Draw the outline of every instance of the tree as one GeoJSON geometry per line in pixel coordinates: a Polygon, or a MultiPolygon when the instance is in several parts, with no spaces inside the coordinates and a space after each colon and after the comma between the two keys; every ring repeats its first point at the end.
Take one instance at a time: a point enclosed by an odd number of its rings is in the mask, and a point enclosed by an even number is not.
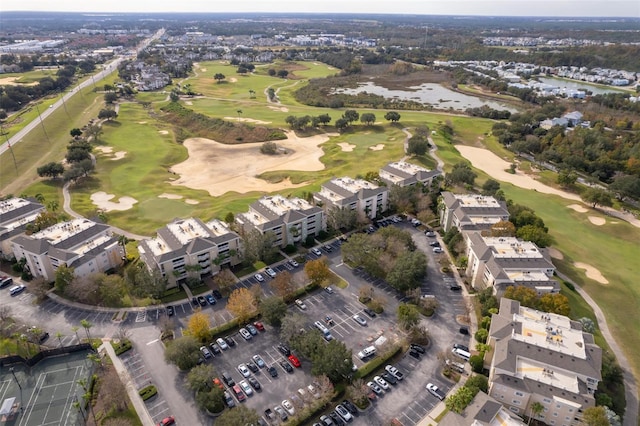
{"type": "Polygon", "coordinates": [[[360,121],[368,126],[369,126],[375,123],[376,119],[376,118],[375,114],[371,113],[363,113],[360,118],[360,121]]]}
{"type": "Polygon", "coordinates": [[[191,335],[196,339],[201,342],[206,342],[210,336],[209,329],[210,331],[210,324],[208,315],[205,314],[198,310],[190,317],[187,327],[190,335],[191,335]]]}
{"type": "Polygon", "coordinates": [[[277,76],[284,79],[287,78],[287,77],[289,73],[287,70],[282,69],[277,71],[277,76]]]}
{"type": "Polygon", "coordinates": [[[53,179],[57,178],[64,173],[64,167],[61,163],[51,162],[37,168],[37,172],[40,177],[49,177],[53,179]]]}
{"type": "Polygon", "coordinates": [[[268,141],[263,143],[260,149],[260,153],[267,155],[275,155],[278,153],[278,149],[276,143],[271,141],[268,141]]]}
{"type": "Polygon", "coordinates": [[[583,412],[582,421],[585,426],[611,426],[605,410],[604,406],[587,407],[583,412]]]}
{"type": "Polygon", "coordinates": [[[270,286],[275,292],[279,296],[286,302],[290,302],[292,296],[296,289],[296,284],[295,284],[291,275],[288,271],[284,271],[278,274],[277,274],[275,278],[270,282],[270,286]]]}
{"type": "Polygon", "coordinates": [[[105,119],[108,121],[110,121],[116,118],[117,118],[118,115],[115,110],[109,109],[102,109],[98,114],[98,118],[101,119],[105,119]]]}
{"type": "Polygon", "coordinates": [[[473,186],[477,175],[466,162],[459,162],[454,165],[452,171],[446,175],[445,179],[449,185],[453,185],[466,184],[473,186]]]}
{"type": "Polygon", "coordinates": [[[322,125],[326,125],[330,123],[331,121],[331,116],[328,114],[322,114],[318,116],[318,120],[322,125]]]}
{"type": "Polygon", "coordinates": [[[486,343],[488,336],[489,332],[485,329],[479,329],[475,334],[474,336],[476,341],[480,342],[481,343],[486,343]]]}
{"type": "Polygon", "coordinates": [[[416,306],[412,304],[403,303],[398,306],[397,312],[398,322],[406,331],[412,326],[418,323],[420,319],[420,315],[419,311],[416,306]]]}
{"type": "Polygon", "coordinates": [[[563,169],[559,171],[557,176],[556,181],[561,187],[565,188],[573,186],[576,182],[578,177],[576,173],[572,170],[568,169],[563,169]]]}
{"type": "Polygon", "coordinates": [[[234,274],[228,269],[221,269],[218,274],[213,277],[214,284],[218,287],[221,292],[226,292],[235,284],[237,280],[234,274]]]}
{"type": "Polygon", "coordinates": [[[398,112],[394,111],[390,111],[386,113],[384,117],[385,119],[394,123],[399,121],[401,117],[401,116],[398,112]]]}
{"type": "Polygon", "coordinates": [[[219,84],[226,78],[224,74],[220,73],[216,73],[214,76],[214,78],[217,82],[217,84],[219,84]]]}
{"type": "Polygon", "coordinates": [[[616,197],[619,201],[623,201],[627,198],[640,199],[640,177],[631,175],[621,175],[616,177],[611,185],[609,185],[609,190],[614,192],[616,197]]]}
{"type": "Polygon", "coordinates": [[[268,71],[268,75],[274,77],[272,76],[276,76],[276,70],[272,68],[269,68],[268,71]]]}
{"type": "Polygon", "coordinates": [[[89,331],[93,326],[93,324],[89,321],[86,319],[82,319],[80,322],[81,325],[85,330],[86,335],[88,340],[91,340],[91,336],[89,331]]]}
{"type": "Polygon", "coordinates": [[[66,288],[73,280],[75,276],[74,273],[74,268],[67,267],[64,263],[56,269],[55,278],[55,287],[58,292],[64,294],[66,288]]]}
{"type": "Polygon", "coordinates": [[[193,336],[186,335],[173,340],[167,346],[165,350],[165,357],[166,361],[175,364],[180,370],[188,370],[196,366],[199,358],[200,357],[199,344],[193,336]]]}
{"type": "Polygon", "coordinates": [[[582,199],[586,202],[590,204],[594,209],[597,205],[604,206],[610,206],[614,203],[612,203],[611,195],[605,190],[600,188],[594,187],[589,187],[582,195],[582,199]]]}
{"type": "Polygon", "coordinates": [[[408,142],[407,150],[407,154],[420,156],[425,154],[428,150],[430,146],[428,140],[421,136],[416,135],[410,138],[408,142]]]}
{"type": "Polygon", "coordinates": [[[326,258],[322,257],[314,260],[307,261],[304,268],[305,273],[309,279],[312,285],[324,287],[328,286],[333,276],[328,264],[326,258]]]}
{"type": "MultiPolygon", "coordinates": [[[[300,340],[302,337],[302,331],[304,331],[304,325],[307,319],[305,316],[297,312],[288,313],[285,311],[281,321],[280,336],[282,340],[291,344],[297,347],[300,347],[300,340]]],[[[323,343],[319,340],[316,340],[317,342],[323,343]]]]}
{"type": "Polygon", "coordinates": [[[335,126],[338,131],[342,131],[346,129],[349,125],[349,121],[346,119],[342,117],[335,121],[335,126]]]}
{"type": "Polygon", "coordinates": [[[488,391],[488,378],[485,376],[476,374],[467,379],[464,386],[470,388],[474,388],[485,393],[489,392],[488,391]]]}
{"type": "Polygon", "coordinates": [[[209,364],[202,364],[194,367],[189,371],[185,379],[188,388],[194,392],[199,391],[207,391],[211,388],[213,378],[216,374],[215,370],[213,366],[209,364]]]}
{"type": "Polygon", "coordinates": [[[516,234],[516,229],[514,224],[508,221],[501,220],[493,225],[491,227],[490,233],[491,237],[514,237],[516,234]]]}
{"type": "Polygon", "coordinates": [[[118,97],[116,93],[114,92],[106,92],[104,96],[105,103],[110,104],[112,104],[117,101],[118,97]]]}
{"type": "Polygon", "coordinates": [[[274,246],[275,236],[273,232],[269,231],[263,234],[259,230],[253,229],[244,235],[245,242],[245,250],[244,255],[247,262],[252,263],[261,260],[267,263],[271,263],[271,261],[274,257],[277,250],[274,246]]]}
{"type": "Polygon", "coordinates": [[[474,389],[464,386],[457,390],[454,394],[445,399],[445,404],[448,409],[459,414],[463,412],[464,410],[474,398],[477,392],[477,388],[474,392],[474,389]]]}
{"type": "Polygon", "coordinates": [[[229,297],[227,304],[227,308],[231,313],[235,315],[239,323],[243,323],[256,313],[256,301],[254,296],[247,288],[239,288],[234,290],[229,297]]]}
{"type": "Polygon", "coordinates": [[[588,333],[593,334],[596,332],[596,326],[593,320],[587,317],[582,317],[578,320],[582,325],[582,327],[584,331],[588,333]]]}
{"type": "Polygon", "coordinates": [[[265,322],[271,325],[276,327],[280,327],[282,320],[285,316],[287,312],[287,306],[281,298],[276,296],[272,296],[264,300],[260,303],[259,310],[265,322]]]}
{"type": "Polygon", "coordinates": [[[539,247],[543,248],[548,246],[552,244],[553,240],[551,236],[547,233],[545,229],[532,225],[526,225],[516,230],[516,236],[521,239],[526,241],[530,241],[534,243],[539,247]]]}
{"type": "MultiPolygon", "coordinates": [[[[541,403],[537,401],[530,405],[530,411],[531,413],[529,417],[528,422],[527,424],[530,425],[532,418],[534,418],[544,411],[544,407],[541,403]]],[[[482,391],[485,392],[487,391],[482,391]]]]}
{"type": "Polygon", "coordinates": [[[357,213],[356,211],[346,207],[333,207],[328,210],[326,215],[327,219],[327,225],[332,229],[337,231],[338,230],[350,231],[350,230],[354,229],[357,223],[357,213]]]}
{"type": "Polygon", "coordinates": [[[216,426],[229,426],[248,425],[257,424],[260,417],[256,411],[248,408],[244,405],[238,405],[230,410],[225,410],[215,421],[216,426]]]}
{"type": "Polygon", "coordinates": [[[487,179],[483,185],[482,186],[482,191],[483,195],[487,195],[492,196],[496,194],[496,192],[500,190],[500,183],[497,181],[493,179],[487,179]]]}
{"type": "Polygon", "coordinates": [[[359,114],[357,111],[353,110],[346,110],[343,115],[342,118],[344,118],[350,124],[353,122],[357,121],[359,118],[359,114]]]}
{"type": "Polygon", "coordinates": [[[424,252],[418,250],[414,251],[404,251],[397,257],[394,265],[387,275],[386,279],[389,284],[401,292],[414,288],[419,287],[422,280],[426,275],[427,258],[424,252]]]}

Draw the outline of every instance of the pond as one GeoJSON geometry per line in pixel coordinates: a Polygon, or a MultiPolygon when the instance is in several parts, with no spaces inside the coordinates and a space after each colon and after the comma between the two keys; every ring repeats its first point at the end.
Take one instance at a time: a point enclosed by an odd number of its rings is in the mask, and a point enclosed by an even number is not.
{"type": "Polygon", "coordinates": [[[539,80],[544,83],[561,88],[586,91],[591,91],[594,95],[598,94],[615,93],[625,93],[626,91],[618,88],[599,85],[594,85],[587,83],[579,81],[572,81],[564,79],[555,78],[551,77],[538,77],[539,80]]]}
{"type": "Polygon", "coordinates": [[[517,109],[504,103],[482,99],[469,95],[456,92],[438,84],[434,83],[424,83],[418,86],[413,86],[409,87],[405,90],[394,90],[379,86],[372,82],[358,83],[358,88],[345,88],[333,89],[333,93],[342,93],[351,95],[355,95],[361,93],[369,93],[382,96],[388,99],[397,99],[405,101],[412,101],[432,106],[438,109],[452,109],[460,111],[485,105],[497,110],[506,110],[517,113],[517,109]]]}

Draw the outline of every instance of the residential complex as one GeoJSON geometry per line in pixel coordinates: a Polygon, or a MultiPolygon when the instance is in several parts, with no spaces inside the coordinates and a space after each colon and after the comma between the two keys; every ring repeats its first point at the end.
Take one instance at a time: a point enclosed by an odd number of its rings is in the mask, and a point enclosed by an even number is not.
{"type": "Polygon", "coordinates": [[[280,195],[264,196],[250,205],[248,212],[236,215],[235,220],[246,232],[256,230],[263,234],[270,232],[274,234],[275,238],[274,246],[283,247],[304,241],[309,236],[314,236],[326,229],[326,218],[323,210],[300,198],[287,198],[280,195]]]}
{"type": "Polygon", "coordinates": [[[0,256],[5,259],[11,259],[13,254],[10,242],[14,237],[23,233],[26,229],[27,224],[33,222],[45,209],[43,205],[37,202],[21,198],[12,198],[0,201],[0,256]]]}
{"type": "Polygon", "coordinates": [[[150,270],[157,269],[167,280],[169,288],[181,283],[189,276],[200,278],[216,274],[224,264],[235,265],[241,262],[242,247],[239,235],[231,231],[226,223],[216,220],[212,220],[206,223],[197,218],[175,220],[157,231],[157,237],[140,241],[139,248],[140,256],[150,270]]]}
{"type": "Polygon", "coordinates": [[[359,216],[363,218],[366,217],[373,219],[378,215],[388,209],[388,199],[389,189],[386,187],[380,187],[370,182],[360,179],[354,179],[347,177],[343,177],[333,179],[323,184],[319,193],[314,193],[314,200],[319,204],[323,205],[326,210],[333,208],[347,208],[351,210],[356,210],[359,216]]]}
{"type": "Polygon", "coordinates": [[[453,411],[449,411],[438,424],[438,426],[522,426],[526,424],[514,413],[508,410],[495,400],[483,392],[478,392],[470,404],[466,407],[462,413],[458,414],[453,411]]]}
{"type": "Polygon", "coordinates": [[[514,237],[483,237],[480,232],[465,232],[468,261],[466,275],[474,288],[481,290],[492,286],[496,294],[501,295],[508,286],[525,286],[533,289],[539,294],[552,292],[556,293],[560,291],[560,284],[553,279],[555,268],[547,251],[538,247],[532,242],[520,240],[514,237]]]}
{"type": "Polygon", "coordinates": [[[461,231],[466,230],[478,230],[489,229],[495,224],[501,221],[508,221],[509,215],[505,202],[497,200],[493,197],[473,194],[454,194],[450,192],[442,192],[442,201],[440,207],[440,223],[444,230],[447,231],[455,226],[461,231]]]}
{"type": "Polygon", "coordinates": [[[123,258],[123,251],[116,238],[111,232],[109,226],[97,223],[87,219],[75,219],[70,221],[59,223],[31,235],[22,234],[12,239],[11,243],[12,251],[16,259],[25,258],[28,269],[34,278],[42,278],[48,281],[54,281],[57,268],[61,265],[74,268],[76,276],[80,277],[100,272],[105,272],[122,264],[123,258]]]}
{"type": "Polygon", "coordinates": [[[426,186],[431,186],[434,178],[442,174],[436,170],[435,171],[429,170],[423,167],[402,161],[389,163],[379,170],[380,179],[381,179],[388,185],[386,186],[397,185],[403,187],[413,185],[419,182],[426,186]]]}
{"type": "Polygon", "coordinates": [[[499,313],[493,314],[487,343],[493,348],[488,352],[490,359],[489,395],[513,412],[520,415],[532,413],[531,406],[537,402],[544,408],[535,418],[549,425],[566,426],[578,424],[584,409],[595,405],[594,395],[601,377],[602,349],[595,344],[593,336],[583,331],[580,323],[560,315],[542,312],[521,306],[517,301],[501,298],[499,313]]]}

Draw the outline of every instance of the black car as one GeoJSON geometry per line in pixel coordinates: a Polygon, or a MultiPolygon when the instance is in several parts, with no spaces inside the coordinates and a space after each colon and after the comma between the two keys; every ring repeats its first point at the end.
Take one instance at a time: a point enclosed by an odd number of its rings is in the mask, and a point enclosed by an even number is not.
{"type": "Polygon", "coordinates": [[[173,306],[167,306],[166,308],[166,312],[168,316],[173,316],[175,312],[173,306]]]}
{"type": "Polygon", "coordinates": [[[345,424],[344,420],[334,412],[332,412],[328,414],[330,416],[332,421],[338,426],[344,426],[345,424]]]}
{"type": "Polygon", "coordinates": [[[469,352],[469,348],[466,346],[461,344],[457,344],[457,343],[453,345],[454,350],[455,349],[460,349],[464,351],[469,352]]]}
{"type": "Polygon", "coordinates": [[[291,355],[291,352],[288,346],[282,343],[277,346],[278,349],[283,355],[289,357],[287,356],[291,355]]]}
{"type": "Polygon", "coordinates": [[[426,351],[424,347],[418,344],[411,344],[410,347],[410,349],[414,350],[420,353],[420,354],[424,354],[426,351]]]}
{"type": "Polygon", "coordinates": [[[253,362],[250,362],[246,363],[247,366],[251,372],[255,373],[258,372],[258,368],[253,362]]]}
{"type": "Polygon", "coordinates": [[[357,408],[356,407],[353,403],[346,399],[342,401],[342,405],[352,414],[357,414],[358,412],[357,408]]]}
{"type": "Polygon", "coordinates": [[[469,331],[468,327],[460,327],[459,330],[460,333],[464,335],[469,335],[469,331]]]}
{"type": "Polygon", "coordinates": [[[271,376],[272,377],[276,377],[278,376],[277,369],[273,366],[269,366],[267,369],[267,370],[271,376]]]}
{"type": "Polygon", "coordinates": [[[281,361],[280,364],[285,371],[289,373],[293,373],[293,367],[286,361],[281,361]]]}
{"type": "Polygon", "coordinates": [[[250,385],[257,391],[261,390],[261,386],[259,382],[254,377],[250,377],[247,379],[250,385]]]}
{"type": "Polygon", "coordinates": [[[222,299],[222,295],[219,290],[214,290],[213,289],[212,294],[216,300],[218,300],[222,299]]]}
{"type": "Polygon", "coordinates": [[[416,359],[420,359],[420,353],[414,349],[413,348],[409,350],[409,355],[416,359]]]}
{"type": "Polygon", "coordinates": [[[371,318],[377,317],[376,316],[376,312],[369,308],[365,308],[363,311],[371,318]]]}
{"type": "Polygon", "coordinates": [[[437,241],[433,241],[428,244],[432,247],[440,247],[440,243],[437,241]]]}
{"type": "Polygon", "coordinates": [[[221,375],[223,380],[227,385],[227,386],[231,387],[235,385],[235,381],[233,379],[227,372],[223,372],[221,375]]]}
{"type": "Polygon", "coordinates": [[[227,337],[224,337],[225,342],[231,347],[235,346],[236,344],[235,340],[230,336],[225,336],[227,337]]]}
{"type": "Polygon", "coordinates": [[[47,340],[50,336],[48,332],[43,332],[39,337],[39,343],[41,344],[47,340]]]}
{"type": "Polygon", "coordinates": [[[221,353],[221,350],[218,344],[216,343],[211,343],[210,346],[212,352],[216,355],[221,353]]]}
{"type": "Polygon", "coordinates": [[[198,299],[195,297],[193,297],[191,301],[192,303],[192,305],[197,306],[199,305],[198,299]]]}
{"type": "Polygon", "coordinates": [[[397,380],[395,377],[388,373],[383,373],[381,376],[385,381],[392,385],[393,385],[397,384],[397,380]]]}
{"type": "Polygon", "coordinates": [[[200,306],[205,307],[203,306],[207,306],[207,302],[205,298],[203,296],[199,296],[198,295],[197,300],[200,306]]]}

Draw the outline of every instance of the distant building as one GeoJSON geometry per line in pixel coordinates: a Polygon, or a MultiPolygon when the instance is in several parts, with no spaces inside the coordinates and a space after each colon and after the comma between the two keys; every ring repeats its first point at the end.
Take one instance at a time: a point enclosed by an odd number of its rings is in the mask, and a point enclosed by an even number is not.
{"type": "Polygon", "coordinates": [[[494,197],[471,194],[454,194],[450,192],[443,192],[440,208],[440,223],[444,230],[447,231],[455,226],[461,231],[466,230],[477,230],[490,229],[492,225],[509,219],[509,214],[505,202],[496,200],[494,197]]]}
{"type": "Polygon", "coordinates": [[[564,316],[542,312],[521,306],[517,301],[501,298],[499,312],[492,317],[487,343],[493,348],[487,353],[491,357],[489,369],[489,395],[517,415],[530,415],[533,403],[540,403],[544,409],[534,418],[549,425],[568,426],[579,424],[584,409],[595,405],[595,392],[601,379],[602,349],[595,344],[593,335],[582,331],[581,324],[564,316]]]}
{"type": "Polygon", "coordinates": [[[501,295],[508,286],[523,286],[534,289],[538,294],[549,293],[556,293],[560,291],[559,283],[553,279],[555,268],[547,251],[537,247],[534,243],[520,240],[514,237],[484,237],[478,232],[466,232],[467,254],[468,260],[466,274],[469,278],[472,286],[477,289],[494,288],[494,292],[501,295]]]}
{"type": "Polygon", "coordinates": [[[434,178],[442,174],[438,171],[429,170],[423,167],[402,161],[389,163],[379,170],[379,176],[388,186],[395,185],[403,187],[413,185],[419,182],[428,187],[432,184],[434,178]]]}
{"type": "Polygon", "coordinates": [[[16,259],[25,258],[28,269],[35,278],[42,278],[50,282],[54,280],[57,268],[61,265],[74,268],[76,276],[80,277],[109,270],[122,264],[124,253],[116,237],[112,234],[109,226],[97,223],[87,219],[74,219],[67,222],[61,222],[31,235],[21,235],[14,238],[11,242],[12,250],[16,259]]]}
{"type": "Polygon", "coordinates": [[[233,266],[241,262],[242,247],[239,235],[231,231],[226,223],[214,219],[206,223],[197,218],[176,219],[157,231],[157,237],[140,241],[139,248],[140,257],[150,270],[157,269],[167,280],[170,287],[180,284],[190,276],[201,278],[217,274],[222,266],[227,264],[233,266]]]}
{"type": "Polygon", "coordinates": [[[360,179],[354,179],[347,177],[342,177],[330,180],[322,185],[320,192],[314,194],[314,199],[318,204],[322,204],[325,209],[338,208],[345,208],[357,211],[360,217],[366,217],[372,219],[388,209],[388,197],[389,189],[386,187],[380,187],[370,182],[360,179]]]}
{"type": "Polygon", "coordinates": [[[12,258],[13,254],[10,242],[15,237],[25,232],[27,225],[35,220],[39,214],[45,211],[45,207],[40,203],[26,199],[20,198],[11,198],[9,199],[0,201],[0,256],[7,260],[12,258]]]}
{"type": "Polygon", "coordinates": [[[470,404],[466,407],[462,413],[458,414],[452,411],[447,412],[447,413],[438,424],[438,426],[522,426],[526,425],[519,416],[503,407],[499,402],[489,396],[480,390],[476,395],[470,404]]]}
{"type": "Polygon", "coordinates": [[[273,246],[283,247],[304,241],[309,236],[315,236],[326,229],[326,218],[323,210],[300,198],[286,198],[280,195],[265,196],[251,204],[248,212],[236,215],[235,220],[247,232],[256,229],[262,234],[269,232],[274,234],[276,239],[273,246]]]}

